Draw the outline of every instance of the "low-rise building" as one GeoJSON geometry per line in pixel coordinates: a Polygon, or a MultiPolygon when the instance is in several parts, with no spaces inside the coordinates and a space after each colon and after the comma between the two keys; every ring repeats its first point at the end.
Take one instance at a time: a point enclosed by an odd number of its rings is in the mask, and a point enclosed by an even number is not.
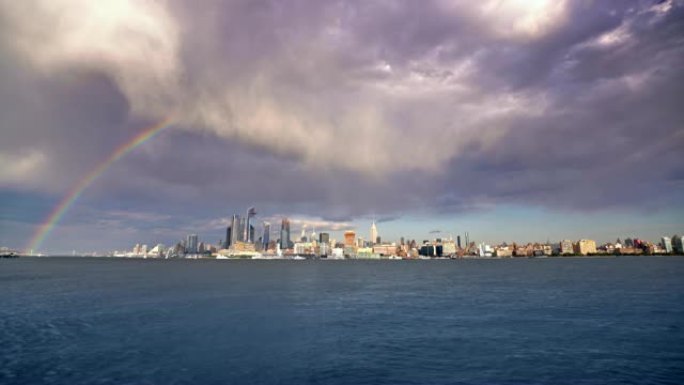
{"type": "Polygon", "coordinates": [[[574,250],[576,254],[581,255],[585,255],[596,254],[597,252],[596,244],[594,240],[584,239],[580,239],[575,245],[574,250]]]}
{"type": "Polygon", "coordinates": [[[255,252],[255,245],[252,243],[245,242],[239,241],[235,241],[230,247],[229,249],[236,252],[255,252]]]}
{"type": "Polygon", "coordinates": [[[443,251],[442,251],[445,256],[450,256],[455,255],[457,251],[457,247],[455,242],[451,241],[447,241],[442,243],[443,251]]]}
{"type": "Polygon", "coordinates": [[[684,254],[683,236],[675,235],[672,238],[672,243],[673,251],[678,254],[684,254]]]}
{"type": "Polygon", "coordinates": [[[335,259],[344,259],[345,257],[343,248],[333,248],[331,251],[331,253],[328,258],[335,259]]]}
{"type": "Polygon", "coordinates": [[[494,250],[491,246],[487,244],[481,243],[478,247],[478,256],[483,257],[492,257],[494,252],[494,250]]]}
{"type": "Polygon", "coordinates": [[[508,246],[497,246],[495,249],[495,255],[498,257],[503,258],[512,257],[513,253],[513,251],[512,247],[508,246]]]}
{"type": "Polygon", "coordinates": [[[294,253],[299,255],[300,254],[314,254],[314,248],[312,243],[310,242],[296,242],[294,245],[294,253]]]}
{"type": "Polygon", "coordinates": [[[375,258],[372,247],[361,247],[356,249],[356,258],[361,259],[368,259],[375,258]]]}
{"type": "Polygon", "coordinates": [[[574,252],[573,242],[570,240],[565,239],[567,240],[564,240],[560,241],[559,248],[559,254],[562,255],[572,255],[574,252]]]}
{"type": "Polygon", "coordinates": [[[345,245],[343,249],[343,253],[345,257],[355,257],[356,255],[356,248],[355,246],[345,245]]]}
{"type": "Polygon", "coordinates": [[[397,253],[397,249],[396,245],[392,244],[377,244],[373,246],[373,253],[381,256],[385,256],[396,255],[397,253]]]}

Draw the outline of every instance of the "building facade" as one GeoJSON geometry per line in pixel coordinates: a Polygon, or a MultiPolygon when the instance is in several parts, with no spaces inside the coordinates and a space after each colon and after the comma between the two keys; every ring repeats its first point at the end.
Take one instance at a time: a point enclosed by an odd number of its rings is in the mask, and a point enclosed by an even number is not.
{"type": "Polygon", "coordinates": [[[665,253],[672,253],[673,251],[673,247],[671,238],[667,237],[662,237],[661,240],[661,245],[665,253]]]}
{"type": "Polygon", "coordinates": [[[191,234],[187,236],[186,249],[187,253],[198,253],[198,235],[196,234],[191,234]]]}
{"type": "Polygon", "coordinates": [[[575,245],[574,252],[579,255],[583,255],[596,254],[597,250],[595,241],[587,239],[580,239],[575,245]]]}
{"type": "Polygon", "coordinates": [[[280,238],[280,248],[284,250],[290,248],[291,241],[290,240],[290,222],[287,218],[283,218],[281,223],[280,238]]]}
{"type": "Polygon", "coordinates": [[[574,249],[573,242],[569,240],[561,240],[559,244],[559,254],[562,255],[570,255],[574,253],[574,249]]]}

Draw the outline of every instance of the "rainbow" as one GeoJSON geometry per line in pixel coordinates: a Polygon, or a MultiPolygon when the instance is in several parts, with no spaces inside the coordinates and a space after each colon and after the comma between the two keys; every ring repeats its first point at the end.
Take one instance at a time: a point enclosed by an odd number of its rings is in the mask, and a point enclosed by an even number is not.
{"type": "Polygon", "coordinates": [[[36,230],[24,251],[24,254],[28,254],[33,250],[39,248],[44,240],[51,232],[67,211],[77,200],[84,191],[115,162],[135,148],[144,143],[153,137],[164,128],[172,124],[173,120],[173,114],[171,114],[151,126],[144,129],[135,136],[115,149],[109,156],[95,167],[76,184],[56,206],[36,230]]]}

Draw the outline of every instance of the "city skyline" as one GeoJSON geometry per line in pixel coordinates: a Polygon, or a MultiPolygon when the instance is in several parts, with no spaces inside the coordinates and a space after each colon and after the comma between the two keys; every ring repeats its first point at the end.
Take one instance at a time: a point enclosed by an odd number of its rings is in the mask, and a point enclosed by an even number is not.
{"type": "Polygon", "coordinates": [[[235,222],[244,239],[261,235],[263,220],[271,223],[271,241],[285,216],[291,220],[290,236],[293,241],[303,225],[337,236],[350,227],[367,239],[374,220],[381,240],[432,239],[438,232],[494,244],[502,241],[539,242],[589,238],[601,243],[634,236],[653,241],[684,232],[683,113],[678,103],[684,96],[684,51],[681,40],[684,5],[681,1],[483,1],[476,5],[449,1],[358,3],[302,2],[293,7],[277,2],[216,2],[198,9],[177,3],[124,1],[112,4],[57,0],[50,6],[41,1],[0,2],[0,117],[0,246],[63,253],[75,249],[106,251],[129,246],[143,239],[168,245],[193,233],[212,244],[226,237],[227,223],[235,222]],[[229,213],[239,214],[245,226],[232,220],[229,213]],[[258,207],[256,218],[244,209],[258,207]]]}
{"type": "MultiPolygon", "coordinates": [[[[188,234],[187,239],[168,246],[158,242],[152,249],[147,243],[136,243],[131,251],[114,250],[104,254],[117,257],[160,258],[275,259],[330,258],[335,259],[369,259],[472,258],[549,257],[570,256],[653,255],[682,254],[684,250],[682,244],[683,235],[662,236],[659,243],[637,237],[618,238],[613,242],[598,243],[593,239],[584,238],[576,240],[564,239],[557,241],[519,243],[517,240],[492,243],[473,241],[466,230],[462,242],[461,234],[455,235],[437,229],[429,232],[432,237],[421,240],[401,237],[399,241],[386,239],[382,242],[374,216],[370,225],[370,236],[367,240],[350,227],[343,231],[342,239],[331,238],[329,232],[316,233],[315,226],[307,233],[307,223],[302,223],[300,237],[293,240],[291,236],[291,221],[284,216],[281,220],[280,230],[273,232],[276,238],[270,242],[270,221],[263,221],[262,235],[256,239],[254,226],[249,226],[249,218],[257,216],[255,208],[250,206],[244,219],[235,213],[226,229],[226,239],[214,243],[199,241],[197,234],[188,234]]],[[[98,255],[94,252],[80,255],[98,255]]]]}

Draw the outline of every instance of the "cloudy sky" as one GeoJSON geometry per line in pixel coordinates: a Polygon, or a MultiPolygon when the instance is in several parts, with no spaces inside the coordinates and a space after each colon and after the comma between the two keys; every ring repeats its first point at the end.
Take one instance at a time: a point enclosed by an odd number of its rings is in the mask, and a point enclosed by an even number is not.
{"type": "Polygon", "coordinates": [[[81,195],[41,246],[52,252],[123,249],[137,242],[170,244],[193,231],[212,244],[220,239],[229,215],[255,205],[261,219],[294,218],[296,232],[303,223],[321,230],[353,227],[366,236],[371,218],[378,218],[380,234],[384,239],[435,237],[431,230],[454,235],[468,231],[476,241],[539,241],[586,237],[604,241],[635,235],[652,240],[684,231],[684,1],[641,0],[329,1],[310,0],[180,1],[0,0],[0,244],[22,249],[55,206],[103,160],[145,128],[172,114],[174,123],[106,169],[81,195]]]}

